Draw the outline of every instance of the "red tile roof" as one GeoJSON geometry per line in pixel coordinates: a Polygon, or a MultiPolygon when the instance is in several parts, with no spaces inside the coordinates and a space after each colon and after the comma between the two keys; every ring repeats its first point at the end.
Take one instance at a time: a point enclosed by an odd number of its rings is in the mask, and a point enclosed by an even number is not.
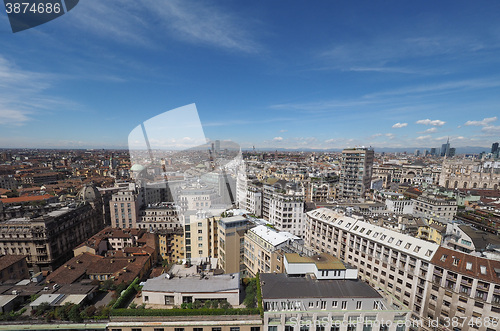
{"type": "Polygon", "coordinates": [[[498,284],[500,284],[500,261],[497,261],[479,257],[442,247],[439,247],[431,261],[431,263],[439,267],[471,277],[498,284]],[[454,265],[454,258],[459,260],[458,261],[457,265],[454,265]],[[447,256],[445,260],[443,256],[447,256]],[[483,271],[481,267],[485,267],[483,271]],[[469,263],[470,268],[467,268],[469,263]]]}
{"type": "Polygon", "coordinates": [[[36,201],[41,201],[48,200],[55,197],[51,195],[47,194],[44,195],[19,197],[11,198],[0,199],[4,204],[15,203],[29,202],[36,201]]]}

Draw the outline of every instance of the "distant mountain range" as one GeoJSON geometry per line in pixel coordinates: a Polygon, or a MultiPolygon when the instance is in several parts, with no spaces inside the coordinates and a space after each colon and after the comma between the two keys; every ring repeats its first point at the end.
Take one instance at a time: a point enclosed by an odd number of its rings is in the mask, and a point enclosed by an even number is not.
{"type": "MultiPolygon", "coordinates": [[[[260,152],[264,151],[273,152],[271,151],[288,152],[298,152],[302,151],[307,152],[339,152],[343,150],[337,148],[329,149],[321,149],[303,148],[299,149],[295,148],[256,148],[256,151],[260,152]]],[[[426,149],[430,151],[430,147],[425,148],[423,147],[404,147],[400,148],[382,147],[373,147],[376,153],[384,152],[389,153],[399,153],[406,152],[412,154],[417,150],[421,151],[422,154],[426,149]]],[[[488,154],[491,150],[491,147],[484,147],[467,146],[463,147],[456,147],[456,154],[478,154],[482,152],[487,152],[488,154]]],[[[252,151],[252,148],[242,148],[243,151],[252,151]]]]}

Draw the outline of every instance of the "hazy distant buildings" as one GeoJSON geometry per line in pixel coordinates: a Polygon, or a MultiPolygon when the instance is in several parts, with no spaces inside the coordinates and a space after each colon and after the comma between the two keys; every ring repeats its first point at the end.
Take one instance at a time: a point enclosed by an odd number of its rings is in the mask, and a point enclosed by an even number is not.
{"type": "Polygon", "coordinates": [[[370,188],[372,176],[372,170],[374,158],[374,150],[370,148],[354,148],[350,149],[344,149],[342,152],[341,163],[340,186],[340,198],[357,198],[364,197],[365,194],[370,188]]]}

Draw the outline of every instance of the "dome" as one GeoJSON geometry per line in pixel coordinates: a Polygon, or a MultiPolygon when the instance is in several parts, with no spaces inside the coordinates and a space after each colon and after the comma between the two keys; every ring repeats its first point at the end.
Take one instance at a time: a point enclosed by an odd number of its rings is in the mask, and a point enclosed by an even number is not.
{"type": "Polygon", "coordinates": [[[139,164],[134,164],[130,169],[130,171],[136,172],[140,172],[146,169],[145,167],[139,164]]]}
{"type": "Polygon", "coordinates": [[[78,196],[79,200],[88,201],[93,201],[101,198],[101,195],[97,189],[94,185],[85,185],[79,193],[78,196]]]}

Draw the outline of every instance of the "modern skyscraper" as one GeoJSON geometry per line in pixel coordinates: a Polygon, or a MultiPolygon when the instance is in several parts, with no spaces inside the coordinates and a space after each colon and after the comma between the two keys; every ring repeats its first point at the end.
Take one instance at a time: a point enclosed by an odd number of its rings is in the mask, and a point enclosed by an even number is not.
{"type": "Polygon", "coordinates": [[[493,154],[497,154],[499,151],[499,144],[500,143],[496,142],[492,144],[491,153],[493,154]]]}
{"type": "Polygon", "coordinates": [[[340,187],[340,197],[345,198],[355,198],[364,197],[365,193],[370,189],[374,156],[374,150],[371,148],[354,148],[350,149],[345,149],[342,151],[341,164],[340,187]]]}
{"type": "Polygon", "coordinates": [[[446,144],[442,144],[441,152],[441,156],[449,156],[449,152],[450,148],[449,137],[446,144]]]}

